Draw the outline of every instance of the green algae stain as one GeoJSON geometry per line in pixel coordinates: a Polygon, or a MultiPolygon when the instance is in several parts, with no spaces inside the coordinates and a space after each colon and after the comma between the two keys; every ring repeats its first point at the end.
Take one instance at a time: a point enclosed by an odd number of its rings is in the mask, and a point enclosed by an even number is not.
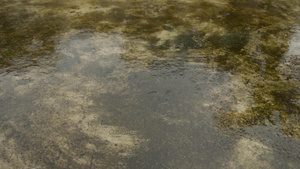
{"type": "MultiPolygon", "coordinates": [[[[146,43],[143,47],[155,56],[164,57],[166,53],[173,53],[184,52],[188,55],[193,54],[195,58],[206,55],[208,61],[213,65],[217,65],[220,70],[229,72],[240,77],[251,96],[252,102],[251,107],[244,112],[230,112],[220,115],[219,119],[222,126],[239,126],[264,124],[266,120],[272,121],[274,111],[280,111],[283,130],[298,137],[300,133],[293,130],[299,127],[299,120],[290,120],[293,116],[299,117],[299,107],[292,102],[298,97],[294,84],[282,79],[277,69],[280,61],[288,48],[288,43],[291,29],[295,21],[295,17],[292,8],[294,4],[290,1],[272,1],[268,0],[256,1],[249,1],[245,0],[237,1],[232,0],[226,1],[225,5],[219,6],[209,1],[153,1],[149,2],[143,1],[109,1],[91,0],[87,2],[80,1],[72,3],[59,1],[49,1],[42,3],[24,2],[25,9],[20,7],[14,9],[8,5],[13,2],[2,2],[0,9],[0,67],[13,65],[16,58],[24,58],[30,60],[52,54],[55,49],[55,43],[54,36],[71,29],[82,29],[106,33],[118,33],[132,40],[128,43],[136,44],[140,41],[146,43]],[[173,35],[165,39],[159,36],[163,30],[173,35]],[[31,7],[38,9],[41,14],[30,11],[31,7]]],[[[136,59],[143,56],[143,54],[134,52],[129,55],[138,55],[131,58],[122,57],[125,60],[136,59]]],[[[148,64],[154,63],[146,59],[143,60],[148,64]]],[[[188,57],[186,60],[192,61],[188,57]]]]}
{"type": "Polygon", "coordinates": [[[0,35],[0,52],[1,60],[0,67],[5,67],[14,64],[16,59],[21,58],[25,60],[34,65],[38,58],[47,55],[51,55],[54,51],[55,46],[55,42],[53,36],[58,34],[65,26],[64,22],[67,20],[63,17],[57,16],[53,13],[47,13],[42,16],[37,14],[34,12],[24,9],[20,10],[7,8],[3,8],[0,13],[0,26],[1,24],[0,35]],[[10,13],[11,10],[17,10],[17,13],[10,13]]]}
{"type": "Polygon", "coordinates": [[[300,121],[299,117],[300,107],[292,101],[298,99],[299,93],[296,89],[296,85],[287,81],[282,79],[277,69],[282,58],[288,49],[289,39],[287,37],[291,35],[289,31],[292,27],[295,19],[292,13],[288,13],[289,6],[285,3],[280,3],[272,2],[243,5],[246,1],[231,2],[233,11],[228,11],[226,18],[215,23],[221,23],[229,31],[244,32],[242,36],[234,35],[227,35],[223,36],[217,35],[213,35],[207,39],[208,45],[218,49],[223,48],[226,54],[219,55],[215,59],[219,66],[224,70],[243,77],[245,84],[248,89],[251,96],[252,103],[250,108],[243,112],[234,111],[222,114],[219,118],[222,127],[229,127],[248,126],[265,124],[266,120],[274,124],[274,112],[280,112],[280,117],[282,130],[293,137],[300,137],[299,126],[300,121]],[[258,37],[259,37],[255,45],[249,46],[248,42],[258,37]],[[258,60],[254,58],[258,56],[253,56],[253,47],[255,50],[255,55],[260,55],[258,60]],[[257,36],[250,37],[253,34],[257,36]]]}
{"type": "Polygon", "coordinates": [[[226,36],[223,36],[221,39],[222,46],[234,52],[240,52],[247,44],[249,40],[249,35],[244,33],[233,33],[226,36]]]}
{"type": "Polygon", "coordinates": [[[183,35],[179,35],[176,39],[175,41],[176,47],[176,48],[180,48],[181,50],[194,49],[199,49],[201,46],[192,38],[194,38],[193,34],[181,34],[183,35]]]}

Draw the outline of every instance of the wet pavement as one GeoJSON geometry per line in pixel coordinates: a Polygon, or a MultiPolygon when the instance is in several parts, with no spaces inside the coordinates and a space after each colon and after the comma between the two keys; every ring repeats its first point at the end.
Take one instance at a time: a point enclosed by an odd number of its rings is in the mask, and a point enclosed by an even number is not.
{"type": "Polygon", "coordinates": [[[77,0],[73,1],[43,0],[12,1],[0,0],[0,168],[156,168],[238,168],[300,168],[300,81],[300,3],[295,0],[255,0],[251,1],[211,0],[144,1],[130,0],[77,0]]]}

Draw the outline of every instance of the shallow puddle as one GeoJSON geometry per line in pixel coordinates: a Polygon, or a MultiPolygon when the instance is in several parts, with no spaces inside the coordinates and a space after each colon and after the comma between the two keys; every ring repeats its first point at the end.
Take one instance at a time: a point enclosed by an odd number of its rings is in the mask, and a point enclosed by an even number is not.
{"type": "Polygon", "coordinates": [[[0,5],[0,149],[0,167],[5,168],[300,168],[300,123],[299,116],[300,98],[299,65],[300,39],[299,18],[300,4],[295,0],[275,1],[262,0],[246,1],[216,0],[189,1],[181,0],[174,1],[98,0],[64,2],[55,0],[45,0],[11,1],[1,0],[0,5]]]}

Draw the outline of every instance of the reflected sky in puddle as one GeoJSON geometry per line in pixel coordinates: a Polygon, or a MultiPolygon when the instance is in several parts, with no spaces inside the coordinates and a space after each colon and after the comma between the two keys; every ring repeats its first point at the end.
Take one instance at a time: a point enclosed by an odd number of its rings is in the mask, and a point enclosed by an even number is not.
{"type": "Polygon", "coordinates": [[[298,41],[299,31],[293,27],[294,14],[289,17],[286,9],[289,5],[282,2],[235,2],[227,0],[203,1],[199,3],[192,1],[145,2],[141,1],[92,1],[88,3],[78,0],[74,4],[52,1],[24,1],[25,9],[20,11],[18,1],[3,2],[0,15],[2,25],[0,35],[6,37],[1,43],[0,103],[0,142],[0,165],[6,168],[173,168],[252,168],[299,168],[299,98],[298,41]],[[46,9],[48,22],[57,26],[41,25],[39,15],[30,12],[33,8],[39,12],[46,9]],[[17,28],[19,20],[14,20],[17,14],[6,10],[18,11],[30,24],[17,28]],[[25,36],[21,30],[30,28],[37,29],[27,33],[35,37],[25,36]],[[255,13],[247,23],[244,18],[251,12],[255,13]],[[282,23],[271,23],[286,18],[282,23]],[[273,17],[261,18],[273,14],[273,17]],[[70,22],[62,24],[64,19],[70,22]],[[56,15],[50,11],[57,11],[56,15]]]}

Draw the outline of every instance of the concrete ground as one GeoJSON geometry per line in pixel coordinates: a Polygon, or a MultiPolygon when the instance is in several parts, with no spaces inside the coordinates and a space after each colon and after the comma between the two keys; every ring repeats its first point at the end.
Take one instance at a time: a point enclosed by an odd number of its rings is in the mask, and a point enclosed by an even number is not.
{"type": "Polygon", "coordinates": [[[251,169],[262,168],[300,168],[300,131],[299,108],[300,102],[299,63],[300,55],[299,2],[291,0],[266,1],[262,0],[247,1],[215,0],[192,1],[180,0],[176,1],[96,0],[85,1],[81,0],[71,1],[44,0],[12,1],[0,0],[0,165],[0,169],[35,168],[148,168],[176,168],[180,169],[205,168],[251,169]]]}

